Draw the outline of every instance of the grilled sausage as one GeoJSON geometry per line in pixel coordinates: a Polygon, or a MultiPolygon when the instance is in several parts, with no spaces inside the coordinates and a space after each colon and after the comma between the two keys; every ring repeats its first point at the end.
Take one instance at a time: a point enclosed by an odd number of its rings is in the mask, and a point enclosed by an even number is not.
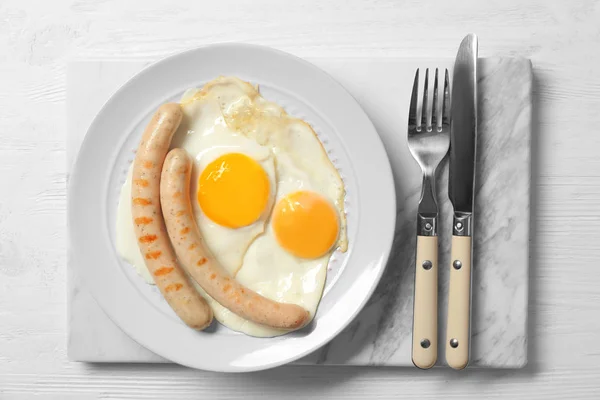
{"type": "Polygon", "coordinates": [[[179,105],[174,103],[163,104],[156,112],[144,132],[134,160],[131,195],[132,199],[132,212],[134,227],[140,250],[145,260],[146,265],[160,291],[173,310],[191,328],[201,330],[210,325],[213,317],[212,309],[194,287],[183,269],[179,266],[166,231],[160,203],[160,173],[173,135],[181,121],[183,113],[179,105]]]}

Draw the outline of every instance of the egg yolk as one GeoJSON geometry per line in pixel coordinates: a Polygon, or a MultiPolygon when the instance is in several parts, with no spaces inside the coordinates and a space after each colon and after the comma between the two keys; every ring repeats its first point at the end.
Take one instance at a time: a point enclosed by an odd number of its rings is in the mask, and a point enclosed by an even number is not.
{"type": "Polygon", "coordinates": [[[322,256],[328,252],[336,242],[339,232],[339,222],[336,210],[327,199],[316,193],[308,191],[297,191],[286,196],[277,203],[273,212],[273,229],[278,242],[285,249],[293,255],[303,258],[316,258],[322,256]]]}
{"type": "Polygon", "coordinates": [[[199,179],[199,186],[197,194],[197,199],[199,204],[206,216],[219,225],[232,228],[238,228],[249,225],[258,220],[265,209],[268,202],[270,187],[269,179],[266,172],[257,161],[241,153],[228,153],[212,161],[202,172],[199,179]]]}

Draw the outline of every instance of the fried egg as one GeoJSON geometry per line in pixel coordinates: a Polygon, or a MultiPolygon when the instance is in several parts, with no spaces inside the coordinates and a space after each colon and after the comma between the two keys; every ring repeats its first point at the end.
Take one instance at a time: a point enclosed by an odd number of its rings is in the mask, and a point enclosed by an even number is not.
{"type": "MultiPolygon", "coordinates": [[[[190,89],[182,97],[183,120],[172,141],[172,147],[184,148],[194,159],[190,197],[196,221],[207,246],[216,258],[240,283],[270,299],[302,306],[314,317],[323,291],[329,259],[335,248],[345,252],[348,246],[344,205],[345,189],[341,178],[311,126],[304,121],[289,116],[281,106],[263,99],[256,87],[235,77],[220,77],[197,89],[190,89]]],[[[117,250],[124,259],[135,266],[139,273],[151,283],[151,278],[144,265],[135,240],[131,215],[129,178],[122,188],[117,221],[117,250]]],[[[212,307],[217,320],[231,329],[254,336],[270,337],[287,333],[247,321],[226,309],[197,287],[212,307]]]]}

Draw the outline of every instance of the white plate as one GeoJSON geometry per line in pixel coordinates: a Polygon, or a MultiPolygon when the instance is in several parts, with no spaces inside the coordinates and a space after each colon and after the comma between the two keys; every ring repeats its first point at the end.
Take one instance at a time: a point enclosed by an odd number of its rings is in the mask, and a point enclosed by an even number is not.
{"type": "Polygon", "coordinates": [[[355,100],[333,79],[315,66],[288,54],[264,47],[236,44],[221,44],[195,49],[169,57],[143,70],[118,90],[104,106],[92,123],[79,152],[69,184],[68,201],[69,248],[73,263],[79,267],[86,284],[99,304],[110,318],[137,342],[163,357],[187,366],[207,370],[234,372],[266,369],[296,360],[325,344],[350,323],[372,294],[384,270],[393,239],[395,220],[395,192],[389,161],[373,125],[355,100]],[[252,338],[215,324],[206,332],[196,332],[186,327],[168,306],[155,287],[145,284],[129,265],[119,258],[115,249],[115,222],[118,194],[142,131],[150,116],[161,103],[177,99],[187,88],[200,86],[219,75],[234,75],[259,85],[263,96],[284,106],[289,114],[304,119],[312,125],[345,182],[348,224],[349,250],[345,253],[335,252],[330,263],[324,294],[313,323],[300,331],[276,338],[252,338]]]}

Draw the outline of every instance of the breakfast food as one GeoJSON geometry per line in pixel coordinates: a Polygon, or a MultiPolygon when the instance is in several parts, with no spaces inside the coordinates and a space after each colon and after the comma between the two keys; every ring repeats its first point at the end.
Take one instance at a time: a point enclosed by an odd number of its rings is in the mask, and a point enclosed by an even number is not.
{"type": "Polygon", "coordinates": [[[131,210],[135,232],[140,252],[145,256],[145,263],[157,286],[168,303],[182,320],[193,329],[202,330],[211,323],[213,316],[212,310],[204,299],[196,290],[178,263],[166,233],[160,206],[159,180],[162,167],[172,136],[179,125],[182,117],[180,105],[171,103],[161,106],[155,114],[144,132],[133,164],[131,196],[131,210]]]}
{"type": "MultiPolygon", "coordinates": [[[[183,161],[183,151],[191,160],[189,189],[179,180],[180,190],[171,191],[171,195],[182,192],[168,201],[168,193],[163,193],[163,209],[167,223],[182,224],[183,212],[169,221],[167,202],[179,199],[192,207],[186,217],[186,226],[169,232],[180,261],[194,277],[193,263],[204,257],[222,267],[213,279],[219,281],[221,293],[203,283],[204,287],[213,291],[214,298],[198,284],[197,289],[207,300],[217,320],[231,329],[254,336],[270,337],[286,333],[309,322],[314,316],[323,292],[329,260],[334,250],[346,251],[348,245],[344,204],[345,188],[340,176],[311,126],[302,120],[289,116],[281,106],[263,98],[255,86],[234,77],[220,77],[197,89],[189,89],[181,99],[182,121],[170,144],[183,161]],[[227,278],[234,282],[225,291],[233,294],[233,286],[255,293],[269,303],[250,313],[245,304],[242,309],[222,294],[227,278]],[[272,314],[270,321],[259,315],[277,302],[287,310],[284,314],[272,314]],[[176,242],[184,235],[187,247],[176,242]],[[194,235],[202,243],[187,241],[194,235]]],[[[132,177],[130,171],[121,193],[117,222],[117,247],[119,255],[132,264],[147,281],[149,276],[131,229],[131,199],[132,177]]],[[[167,175],[168,179],[183,179],[182,174],[167,175]]],[[[248,298],[239,297],[240,303],[248,298]]]]}
{"type": "Polygon", "coordinates": [[[161,182],[161,202],[167,229],[177,255],[188,272],[209,295],[220,304],[241,317],[254,322],[274,328],[285,329],[297,329],[302,326],[308,321],[309,315],[307,311],[295,304],[279,303],[264,297],[245,287],[235,280],[215,259],[202,241],[192,213],[191,205],[189,196],[181,194],[189,192],[192,163],[184,149],[174,149],[169,152],[163,167],[161,182]]]}

